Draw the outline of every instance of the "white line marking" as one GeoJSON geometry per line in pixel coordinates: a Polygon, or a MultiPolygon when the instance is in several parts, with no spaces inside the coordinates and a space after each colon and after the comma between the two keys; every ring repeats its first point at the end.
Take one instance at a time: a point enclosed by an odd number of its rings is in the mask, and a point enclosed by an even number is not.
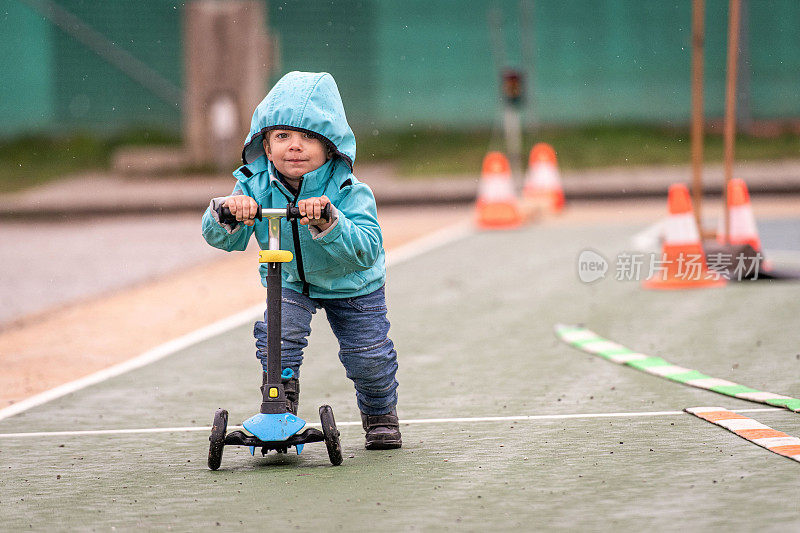
{"type": "Polygon", "coordinates": [[[786,396],[769,392],[749,392],[747,393],[740,393],[735,395],[735,397],[748,400],[761,401],[772,399],[793,399],[790,397],[786,396]]]}
{"type": "Polygon", "coordinates": [[[657,222],[645,228],[631,237],[630,243],[635,250],[640,251],[658,250],[660,244],[660,240],[665,230],[667,219],[663,218],[657,222]]]}
{"type": "Polygon", "coordinates": [[[714,406],[703,406],[701,407],[696,407],[686,408],[685,411],[690,413],[697,414],[712,412],[728,411],[727,409],[722,407],[714,406]]]}
{"type": "Polygon", "coordinates": [[[573,331],[575,332],[560,333],[564,341],[570,344],[581,341],[592,339],[602,340],[594,333],[590,331],[573,331]]]}
{"type": "Polygon", "coordinates": [[[663,377],[667,377],[671,375],[675,375],[689,372],[691,369],[686,368],[674,365],[664,365],[660,366],[649,367],[645,369],[646,372],[663,377]]]}
{"type": "Polygon", "coordinates": [[[795,437],[788,436],[786,437],[772,437],[756,439],[752,439],[752,442],[760,446],[767,448],[772,448],[780,446],[794,445],[792,446],[800,445],[800,439],[795,437]]]}
{"type": "MultiPolygon", "coordinates": [[[[0,421],[32,408],[98,383],[150,364],[184,349],[253,321],[264,312],[264,304],[258,304],[221,320],[155,347],[132,359],[62,385],[20,401],[0,410],[0,421]]],[[[437,248],[469,236],[475,231],[471,224],[459,223],[412,241],[394,250],[391,255],[387,252],[387,267],[407,261],[437,248]]]]}
{"type": "Polygon", "coordinates": [[[765,425],[752,419],[746,418],[748,419],[736,419],[720,420],[715,422],[716,424],[725,428],[731,431],[758,429],[772,429],[765,425]]]}
{"type": "Polygon", "coordinates": [[[623,354],[617,354],[606,357],[613,362],[620,364],[624,364],[628,362],[640,360],[649,358],[649,356],[644,354],[638,353],[627,353],[623,354]]]}
{"type": "Polygon", "coordinates": [[[734,386],[738,384],[729,381],[717,378],[699,378],[701,379],[692,380],[685,382],[685,384],[700,388],[709,389],[713,387],[726,386],[734,386]]]}
{"type": "Polygon", "coordinates": [[[602,339],[596,339],[598,340],[587,342],[581,345],[580,349],[593,354],[598,354],[602,352],[614,350],[625,350],[626,348],[618,343],[602,339]]]}
{"type": "Polygon", "coordinates": [[[386,252],[387,260],[386,262],[387,268],[422,255],[425,253],[452,243],[462,239],[475,233],[475,229],[470,222],[460,222],[414,240],[406,244],[386,252]]]}
{"type": "MultiPolygon", "coordinates": [[[[420,419],[400,419],[401,425],[433,424],[519,421],[550,420],[577,419],[646,417],[671,416],[686,414],[682,411],[657,411],[653,412],[584,413],[580,414],[523,415],[513,416],[491,417],[442,418],[420,419]]],[[[210,432],[211,427],[175,427],[155,428],[66,431],[15,433],[0,433],[0,438],[20,438],[103,435],[136,434],[181,432],[210,432]]],[[[784,412],[782,408],[752,408],[733,411],[739,413],[764,412],[784,412]]],[[[346,422],[337,422],[337,427],[354,426],[362,426],[362,421],[350,421],[346,422]]],[[[229,426],[228,431],[241,430],[242,426],[229,426]]],[[[320,426],[315,423],[310,423],[306,426],[320,426]]]]}

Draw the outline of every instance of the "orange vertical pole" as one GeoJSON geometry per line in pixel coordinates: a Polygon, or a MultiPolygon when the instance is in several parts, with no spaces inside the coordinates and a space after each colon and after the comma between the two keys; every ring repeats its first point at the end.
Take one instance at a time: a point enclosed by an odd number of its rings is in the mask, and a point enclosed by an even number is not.
{"type": "Polygon", "coordinates": [[[728,207],[728,197],[727,190],[733,173],[734,151],[736,124],[735,110],[736,106],[736,89],[738,49],[740,14],[740,0],[729,0],[729,23],[727,61],[727,72],[724,135],[724,159],[725,183],[723,187],[725,232],[725,242],[729,243],[730,229],[730,219],[728,207]]]}

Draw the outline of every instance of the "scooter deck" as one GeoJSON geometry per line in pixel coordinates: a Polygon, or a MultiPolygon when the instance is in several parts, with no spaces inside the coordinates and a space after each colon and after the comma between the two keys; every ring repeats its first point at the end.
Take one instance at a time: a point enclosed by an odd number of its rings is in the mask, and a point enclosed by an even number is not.
{"type": "Polygon", "coordinates": [[[275,450],[283,453],[287,452],[289,447],[298,445],[302,446],[307,443],[324,441],[325,439],[323,432],[314,428],[308,428],[303,431],[293,435],[286,440],[278,441],[263,441],[254,436],[246,434],[239,430],[233,431],[225,436],[224,445],[238,445],[258,448],[262,448],[262,452],[266,450],[275,450]]]}

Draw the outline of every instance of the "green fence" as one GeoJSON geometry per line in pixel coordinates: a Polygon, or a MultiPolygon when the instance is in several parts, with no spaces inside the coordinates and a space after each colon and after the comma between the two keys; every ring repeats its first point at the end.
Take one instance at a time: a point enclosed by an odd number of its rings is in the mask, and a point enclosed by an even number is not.
{"type": "Polygon", "coordinates": [[[0,0],[0,30],[5,37],[0,45],[0,74],[4,82],[0,91],[0,134],[6,136],[28,131],[61,132],[87,131],[104,132],[139,127],[156,127],[160,129],[178,131],[180,127],[180,88],[182,75],[181,28],[181,2],[158,0],[116,0],[112,2],[77,0],[0,0]],[[174,86],[177,96],[164,90],[165,85],[174,86]]]}
{"type": "Polygon", "coordinates": [[[0,0],[0,35],[4,36],[0,44],[0,116],[1,132],[6,135],[30,129],[45,128],[51,125],[54,120],[53,104],[54,92],[53,82],[55,62],[49,27],[46,21],[27,8],[19,4],[14,0],[0,0]]]}
{"type": "MultiPolygon", "coordinates": [[[[507,0],[339,0],[267,2],[270,31],[278,36],[281,70],[327,70],[337,78],[350,119],[356,129],[405,129],[413,126],[478,127],[496,123],[499,115],[498,70],[503,64],[523,69],[529,76],[525,120],[559,124],[622,122],[685,124],[690,108],[691,0],[630,0],[507,0]]],[[[0,45],[0,135],[7,136],[28,131],[105,131],[142,126],[180,132],[180,107],[170,90],[180,91],[182,80],[181,20],[182,2],[162,0],[0,0],[0,27],[5,38],[0,45]],[[47,6],[58,8],[83,24],[58,25],[47,6]],[[98,34],[111,47],[87,43],[85,32],[98,34]],[[136,68],[120,68],[126,61],[136,68]]],[[[744,2],[740,111],[755,119],[800,117],[800,2],[793,0],[751,0],[744,2]]],[[[709,117],[721,116],[723,110],[727,29],[727,0],[706,0],[706,110],[709,117]]]]}

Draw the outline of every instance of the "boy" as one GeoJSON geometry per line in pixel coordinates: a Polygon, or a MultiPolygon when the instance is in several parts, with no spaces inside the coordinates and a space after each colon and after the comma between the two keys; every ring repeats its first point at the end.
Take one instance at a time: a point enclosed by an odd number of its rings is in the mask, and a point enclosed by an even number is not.
{"type": "MultiPolygon", "coordinates": [[[[203,236],[209,244],[227,251],[244,250],[253,233],[262,249],[269,247],[267,221],[256,223],[254,218],[259,206],[283,208],[289,203],[296,204],[304,218],[282,225],[281,247],[292,251],[294,259],[282,267],[282,369],[291,368],[294,377],[284,380],[288,411],[296,414],[299,395],[299,371],[310,330],[310,320],[317,309],[323,308],[340,346],[339,357],[354,384],[365,433],[366,449],[400,448],[402,444],[396,412],[397,360],[392,341],[388,337],[389,324],[384,293],[385,259],[375,200],[371,190],[351,173],[356,148],[354,135],[347,122],[337,85],[329,73],[292,72],[282,77],[255,110],[242,155],[244,165],[234,172],[237,183],[230,197],[213,199],[203,218],[203,236]],[[221,206],[227,206],[238,222],[233,225],[220,224],[216,210],[221,206]],[[322,209],[331,203],[331,220],[321,220],[322,209]]],[[[266,366],[267,313],[263,321],[256,322],[254,331],[258,356],[266,366]]],[[[261,267],[262,282],[266,287],[266,268],[261,267]]]]}

